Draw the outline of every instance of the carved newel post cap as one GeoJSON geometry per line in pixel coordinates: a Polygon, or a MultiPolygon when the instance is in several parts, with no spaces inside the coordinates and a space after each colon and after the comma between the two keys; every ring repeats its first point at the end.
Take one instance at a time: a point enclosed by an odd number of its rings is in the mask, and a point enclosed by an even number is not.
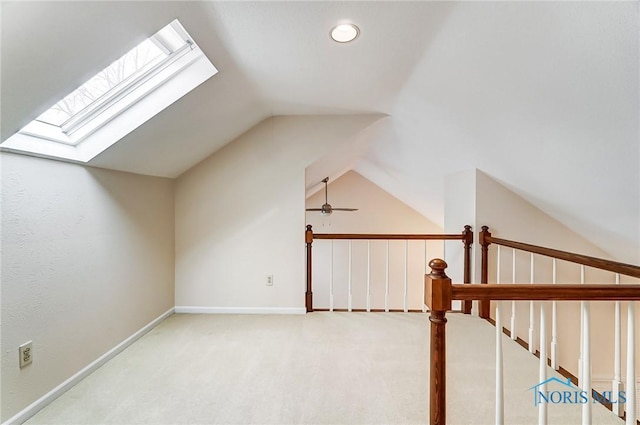
{"type": "Polygon", "coordinates": [[[489,228],[488,226],[482,226],[481,229],[483,232],[487,232],[489,228]]]}
{"type": "Polygon", "coordinates": [[[307,231],[311,231],[312,229],[312,225],[306,225],[306,229],[307,231]]]}
{"type": "Polygon", "coordinates": [[[432,269],[431,274],[437,276],[446,277],[445,270],[448,266],[446,262],[444,260],[436,258],[436,259],[431,260],[429,263],[429,267],[432,269]]]}

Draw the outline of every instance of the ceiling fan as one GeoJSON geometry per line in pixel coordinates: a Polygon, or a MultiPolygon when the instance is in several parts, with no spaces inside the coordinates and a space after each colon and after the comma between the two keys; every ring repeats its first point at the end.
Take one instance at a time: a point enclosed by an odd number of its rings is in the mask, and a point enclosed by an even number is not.
{"type": "Polygon", "coordinates": [[[318,211],[325,215],[330,215],[334,211],[356,211],[359,209],[353,208],[335,208],[331,206],[328,202],[327,197],[327,189],[329,178],[328,176],[321,181],[325,184],[325,202],[321,208],[307,208],[306,211],[318,211]]]}

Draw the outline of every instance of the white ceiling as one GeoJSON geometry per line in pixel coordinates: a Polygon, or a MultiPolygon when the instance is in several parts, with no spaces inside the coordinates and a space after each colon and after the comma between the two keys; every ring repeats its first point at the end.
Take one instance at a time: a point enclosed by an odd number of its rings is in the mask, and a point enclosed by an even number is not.
{"type": "MultiPolygon", "coordinates": [[[[332,1],[296,2],[2,2],[2,141],[142,39],[177,17],[221,72],[93,160],[90,165],[174,178],[268,116],[307,114],[388,114],[362,136],[358,149],[350,150],[348,165],[438,223],[442,223],[444,176],[463,169],[480,168],[559,220],[617,256],[631,250],[637,258],[640,245],[639,2],[354,2],[332,1]],[[362,34],[353,44],[339,45],[328,38],[330,28],[345,18],[358,24],[362,34]]],[[[334,168],[325,174],[345,172],[334,168]]]]}

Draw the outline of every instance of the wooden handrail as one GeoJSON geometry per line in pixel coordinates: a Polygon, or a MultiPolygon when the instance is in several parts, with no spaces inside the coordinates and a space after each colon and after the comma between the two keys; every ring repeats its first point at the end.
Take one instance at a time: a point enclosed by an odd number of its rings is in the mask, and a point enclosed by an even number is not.
{"type": "Polygon", "coordinates": [[[498,300],[536,300],[583,301],[640,300],[640,285],[594,284],[585,285],[575,284],[486,284],[476,285],[453,284],[445,272],[447,265],[442,259],[434,259],[429,264],[432,272],[425,276],[425,303],[430,309],[431,334],[430,341],[430,425],[446,425],[446,312],[451,309],[452,300],[479,300],[483,301],[498,300]]]}
{"type": "Polygon", "coordinates": [[[637,278],[640,278],[640,266],[637,266],[589,256],[580,254],[557,250],[540,246],[502,239],[493,237],[489,234],[484,238],[487,242],[520,250],[583,265],[590,267],[613,272],[637,278]]]}
{"type": "Polygon", "coordinates": [[[592,284],[585,285],[575,284],[498,284],[473,285],[451,284],[451,295],[453,300],[492,300],[533,301],[537,300],[564,301],[619,301],[640,300],[640,285],[592,284]]]}
{"type": "MultiPolygon", "coordinates": [[[[314,233],[311,225],[306,225],[305,235],[306,251],[306,284],[305,303],[307,312],[313,312],[312,273],[312,245],[314,239],[333,240],[422,240],[461,240],[464,245],[464,273],[463,282],[467,284],[471,283],[471,252],[473,241],[473,232],[470,225],[465,225],[463,231],[459,234],[342,234],[314,233]]],[[[471,313],[472,301],[464,301],[462,311],[467,314],[471,313]]]]}
{"type": "Polygon", "coordinates": [[[313,239],[358,240],[465,240],[465,234],[323,234],[313,233],[313,239]]]}
{"type": "MultiPolygon", "coordinates": [[[[632,265],[575,253],[519,242],[493,237],[489,231],[488,226],[482,226],[479,236],[479,243],[481,246],[481,284],[488,284],[488,248],[490,244],[494,244],[528,252],[574,263],[631,277],[640,278],[640,266],[632,265]]],[[[482,298],[479,302],[479,315],[483,318],[488,319],[490,315],[490,298],[482,298]]]]}

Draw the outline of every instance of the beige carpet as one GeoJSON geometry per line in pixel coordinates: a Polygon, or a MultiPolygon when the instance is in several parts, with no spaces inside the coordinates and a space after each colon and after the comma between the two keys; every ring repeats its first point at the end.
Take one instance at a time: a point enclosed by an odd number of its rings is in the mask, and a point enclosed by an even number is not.
{"type": "MultiPolygon", "coordinates": [[[[28,424],[380,424],[411,424],[428,423],[428,320],[426,314],[380,313],[313,313],[302,316],[214,315],[173,315],[155,329],[29,420],[28,424]]],[[[494,328],[480,319],[459,314],[448,314],[448,424],[491,424],[494,420],[494,328]]],[[[537,414],[530,388],[538,382],[538,362],[532,355],[504,336],[505,360],[505,423],[510,424],[537,424],[537,414]]],[[[580,424],[580,405],[556,405],[549,412],[549,424],[580,424]]],[[[599,405],[593,405],[593,424],[621,424],[620,420],[599,405]]]]}

